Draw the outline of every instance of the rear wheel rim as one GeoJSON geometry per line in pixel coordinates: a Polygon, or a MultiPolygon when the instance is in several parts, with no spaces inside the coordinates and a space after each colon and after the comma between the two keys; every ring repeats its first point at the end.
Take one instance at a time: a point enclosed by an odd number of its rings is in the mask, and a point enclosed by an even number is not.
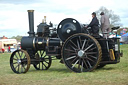
{"type": "Polygon", "coordinates": [[[75,72],[86,72],[91,71],[95,69],[99,63],[101,58],[101,48],[97,40],[91,36],[88,36],[90,35],[79,33],[81,34],[76,34],[68,38],[64,44],[62,50],[62,54],[65,65],[71,70],[75,72]]]}

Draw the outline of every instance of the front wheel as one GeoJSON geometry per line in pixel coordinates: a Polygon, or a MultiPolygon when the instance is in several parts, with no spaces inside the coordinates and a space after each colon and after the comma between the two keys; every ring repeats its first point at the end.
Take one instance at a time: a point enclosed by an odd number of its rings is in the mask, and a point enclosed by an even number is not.
{"type": "Polygon", "coordinates": [[[38,60],[38,63],[34,64],[33,65],[36,70],[46,70],[50,68],[52,61],[51,56],[47,56],[45,51],[41,50],[37,51],[37,53],[35,55],[36,60],[38,60]]]}
{"type": "Polygon", "coordinates": [[[29,70],[30,66],[30,57],[28,53],[24,50],[17,50],[13,52],[10,58],[10,66],[13,71],[14,72],[19,74],[24,73],[25,73],[29,70]]]}

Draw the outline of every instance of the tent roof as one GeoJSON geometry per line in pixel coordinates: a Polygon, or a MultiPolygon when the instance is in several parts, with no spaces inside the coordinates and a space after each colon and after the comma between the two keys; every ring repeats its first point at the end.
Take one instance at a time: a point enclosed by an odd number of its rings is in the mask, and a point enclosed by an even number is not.
{"type": "Polygon", "coordinates": [[[123,37],[128,36],[128,33],[127,33],[123,35],[121,36],[123,37]]]}

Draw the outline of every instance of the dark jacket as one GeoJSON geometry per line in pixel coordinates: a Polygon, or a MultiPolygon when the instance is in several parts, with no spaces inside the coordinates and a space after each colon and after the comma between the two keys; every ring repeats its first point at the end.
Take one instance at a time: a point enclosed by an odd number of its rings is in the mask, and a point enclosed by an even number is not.
{"type": "Polygon", "coordinates": [[[98,17],[94,17],[90,23],[87,27],[91,27],[92,31],[94,34],[99,32],[99,28],[98,24],[99,26],[99,22],[97,18],[98,17]]]}

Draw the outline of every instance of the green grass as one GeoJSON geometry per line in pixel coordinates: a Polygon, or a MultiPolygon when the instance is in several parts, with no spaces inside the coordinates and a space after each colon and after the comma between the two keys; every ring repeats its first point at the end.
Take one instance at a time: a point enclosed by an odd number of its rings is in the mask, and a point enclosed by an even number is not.
{"type": "Polygon", "coordinates": [[[80,73],[76,73],[72,72],[68,69],[65,66],[65,65],[59,63],[59,60],[55,60],[52,62],[52,66],[48,70],[44,71],[38,71],[33,68],[32,64],[28,72],[24,74],[17,74],[13,73],[13,72],[10,67],[9,61],[10,57],[11,54],[7,53],[3,54],[0,54],[0,85],[128,85],[128,45],[121,45],[121,49],[123,50],[125,56],[121,57],[121,62],[117,64],[114,64],[108,65],[101,69],[97,69],[92,72],[80,73]]]}

